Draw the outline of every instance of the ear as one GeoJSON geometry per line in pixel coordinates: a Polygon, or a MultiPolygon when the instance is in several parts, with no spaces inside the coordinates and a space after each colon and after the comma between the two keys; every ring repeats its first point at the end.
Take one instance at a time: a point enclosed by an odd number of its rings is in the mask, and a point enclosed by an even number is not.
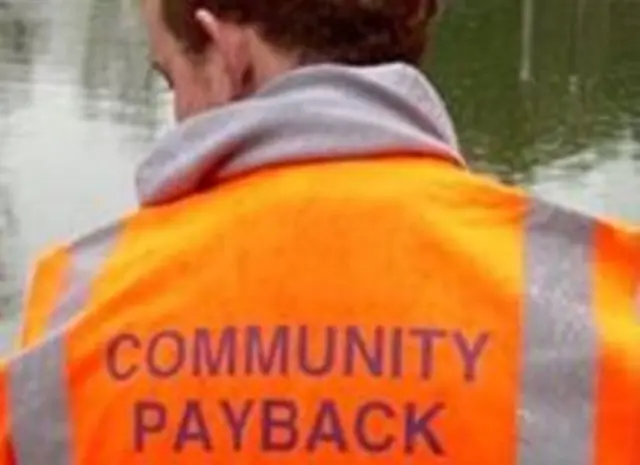
{"type": "Polygon", "coordinates": [[[204,33],[208,36],[210,40],[217,41],[220,35],[220,20],[212,13],[206,9],[200,9],[196,10],[195,15],[195,19],[198,24],[202,29],[204,33]]]}
{"type": "MultiPolygon", "coordinates": [[[[218,55],[217,59],[221,60],[224,71],[228,76],[235,98],[244,92],[247,71],[250,67],[250,53],[246,29],[234,23],[222,20],[206,9],[198,9],[195,14],[196,21],[210,39],[212,45],[210,52],[218,55]]],[[[220,76],[215,76],[214,80],[220,76]]]]}

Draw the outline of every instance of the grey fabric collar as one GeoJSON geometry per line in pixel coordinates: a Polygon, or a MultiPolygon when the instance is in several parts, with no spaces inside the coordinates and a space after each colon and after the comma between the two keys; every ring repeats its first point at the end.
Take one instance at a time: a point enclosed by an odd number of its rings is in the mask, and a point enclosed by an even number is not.
{"type": "Polygon", "coordinates": [[[402,64],[391,64],[375,67],[349,67],[334,65],[317,65],[298,69],[276,79],[249,99],[200,115],[184,122],[167,133],[139,168],[136,179],[139,199],[143,206],[158,205],[176,200],[202,188],[211,187],[222,180],[263,167],[281,163],[366,156],[385,151],[400,150],[417,151],[443,157],[464,166],[464,160],[459,154],[457,138],[447,110],[436,90],[418,70],[402,64]]]}

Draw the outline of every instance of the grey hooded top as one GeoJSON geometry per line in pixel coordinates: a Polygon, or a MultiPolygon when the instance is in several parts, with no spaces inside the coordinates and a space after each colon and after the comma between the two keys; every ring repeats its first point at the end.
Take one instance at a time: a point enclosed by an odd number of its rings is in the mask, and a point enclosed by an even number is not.
{"type": "Polygon", "coordinates": [[[194,117],[177,126],[162,138],[150,156],[137,171],[137,183],[139,199],[143,206],[157,205],[175,200],[227,178],[269,165],[316,159],[368,156],[388,150],[411,150],[444,157],[464,166],[454,128],[446,108],[438,93],[423,74],[415,68],[402,64],[392,64],[361,68],[322,64],[297,69],[275,79],[250,98],[194,117]]]}

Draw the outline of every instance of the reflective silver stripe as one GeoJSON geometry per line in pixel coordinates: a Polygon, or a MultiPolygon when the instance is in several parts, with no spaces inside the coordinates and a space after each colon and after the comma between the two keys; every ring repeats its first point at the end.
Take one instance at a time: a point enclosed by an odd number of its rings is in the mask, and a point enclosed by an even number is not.
{"type": "Polygon", "coordinates": [[[78,312],[89,297],[90,286],[96,273],[101,269],[104,262],[118,237],[120,225],[114,225],[98,231],[72,244],[70,248],[71,262],[68,273],[67,291],[62,296],[51,315],[47,326],[50,331],[62,326],[72,319],[78,312]]]}
{"type": "Polygon", "coordinates": [[[63,334],[55,333],[48,336],[44,341],[28,350],[17,355],[9,364],[9,399],[10,405],[11,439],[15,453],[16,465],[71,465],[72,450],[70,442],[71,434],[71,426],[69,422],[69,406],[68,391],[66,387],[66,377],[63,334]]]}
{"type": "Polygon", "coordinates": [[[71,261],[69,278],[50,319],[47,335],[41,342],[28,350],[15,355],[8,364],[11,437],[15,452],[16,465],[71,465],[73,453],[71,441],[72,427],[70,417],[70,402],[68,396],[65,345],[65,325],[81,313],[88,299],[91,284],[103,265],[119,234],[120,226],[115,226],[100,231],[74,244],[71,248],[71,261]]]}
{"type": "Polygon", "coordinates": [[[592,299],[593,239],[595,225],[593,221],[578,214],[569,212],[539,200],[532,200],[526,227],[525,274],[526,291],[523,330],[522,374],[518,416],[519,435],[518,448],[518,465],[592,465],[594,457],[594,445],[598,336],[592,299]]]}

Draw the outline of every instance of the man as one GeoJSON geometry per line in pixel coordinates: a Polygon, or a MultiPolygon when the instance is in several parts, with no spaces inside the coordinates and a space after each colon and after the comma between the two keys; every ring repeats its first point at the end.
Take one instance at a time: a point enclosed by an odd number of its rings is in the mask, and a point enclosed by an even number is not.
{"type": "Polygon", "coordinates": [[[446,109],[435,90],[416,68],[425,46],[424,32],[438,9],[428,0],[199,0],[143,0],[154,66],[172,86],[179,125],[162,140],[137,174],[142,209],[133,216],[53,252],[41,261],[30,296],[20,350],[0,371],[0,461],[1,465],[152,464],[476,464],[561,465],[630,464],[637,462],[640,413],[639,238],[628,229],[559,208],[466,172],[446,109]]]}

